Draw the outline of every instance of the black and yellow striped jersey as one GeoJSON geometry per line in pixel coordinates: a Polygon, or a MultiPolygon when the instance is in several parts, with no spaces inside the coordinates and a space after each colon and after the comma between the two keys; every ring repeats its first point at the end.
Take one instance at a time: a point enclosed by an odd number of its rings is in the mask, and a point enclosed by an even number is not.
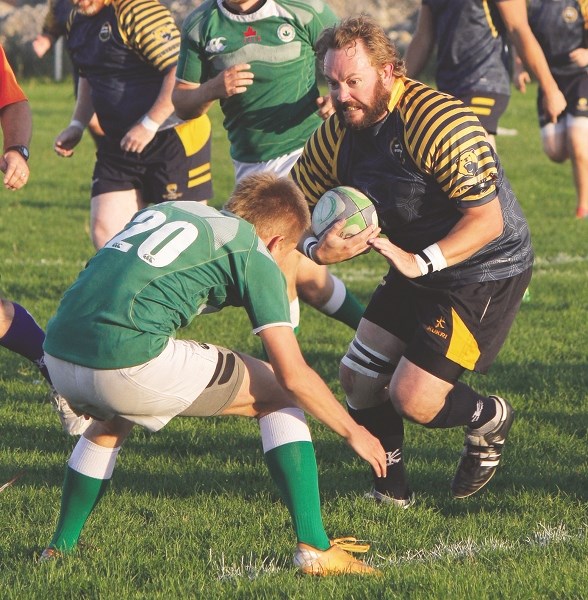
{"type": "Polygon", "coordinates": [[[504,0],[423,0],[423,5],[427,5],[433,16],[435,26],[436,58],[436,80],[438,89],[461,98],[473,91],[498,93],[510,96],[510,60],[505,27],[496,5],[504,0]]]}
{"type": "Polygon", "coordinates": [[[387,118],[374,126],[361,130],[352,130],[335,114],[322,124],[309,140],[291,175],[305,194],[311,208],[324,192],[339,185],[353,186],[366,194],[375,204],[382,230],[392,242],[409,252],[415,252],[444,238],[462,216],[460,210],[482,205],[499,196],[505,224],[503,235],[460,264],[422,278],[432,285],[446,285],[505,278],[526,270],[532,263],[533,257],[527,223],[497,158],[478,120],[462,102],[416,81],[402,78],[394,83],[387,118]]]}
{"type": "Polygon", "coordinates": [[[120,137],[152,107],[160,91],[164,75],[176,66],[179,52],[180,35],[169,10],[157,0],[116,0],[91,18],[73,11],[68,24],[67,45],[75,67],[90,84],[95,109],[102,127],[108,135],[120,137]]]}

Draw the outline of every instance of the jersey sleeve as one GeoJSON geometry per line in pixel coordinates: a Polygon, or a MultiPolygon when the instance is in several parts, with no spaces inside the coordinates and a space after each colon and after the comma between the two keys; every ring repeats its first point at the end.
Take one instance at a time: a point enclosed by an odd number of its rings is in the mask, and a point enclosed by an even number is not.
{"type": "Polygon", "coordinates": [[[315,8],[316,12],[308,26],[309,37],[314,48],[319,37],[324,29],[333,25],[338,22],[338,18],[329,6],[322,2],[315,2],[311,4],[315,8]]]}
{"type": "Polygon", "coordinates": [[[339,184],[337,173],[337,158],[341,142],[344,135],[344,130],[337,115],[333,115],[318,127],[306,143],[302,154],[297,161],[291,172],[291,176],[303,192],[311,209],[325,192],[339,184]]]}
{"type": "Polygon", "coordinates": [[[497,194],[496,183],[498,172],[494,153],[476,116],[460,101],[448,95],[440,93],[417,82],[406,80],[406,93],[398,105],[405,123],[405,141],[411,155],[418,168],[427,175],[433,177],[441,188],[459,209],[479,206],[491,201],[497,194]]]}
{"type": "Polygon", "coordinates": [[[202,15],[202,10],[198,9],[185,19],[181,32],[181,38],[176,78],[181,81],[188,83],[201,83],[205,61],[200,43],[199,26],[202,15]]]}
{"type": "Polygon", "coordinates": [[[27,100],[27,98],[17,82],[13,71],[7,59],[3,48],[0,45],[0,60],[2,64],[0,68],[0,109],[8,105],[27,100]]]}
{"type": "Polygon", "coordinates": [[[251,322],[255,334],[268,327],[275,326],[287,326],[292,327],[285,278],[269,251],[258,237],[256,245],[248,255],[245,270],[245,283],[243,293],[243,303],[251,322]]]}
{"type": "Polygon", "coordinates": [[[176,66],[180,43],[180,35],[169,9],[156,0],[123,0],[115,5],[120,31],[126,43],[132,48],[148,63],[159,71],[164,73],[176,66]]]}

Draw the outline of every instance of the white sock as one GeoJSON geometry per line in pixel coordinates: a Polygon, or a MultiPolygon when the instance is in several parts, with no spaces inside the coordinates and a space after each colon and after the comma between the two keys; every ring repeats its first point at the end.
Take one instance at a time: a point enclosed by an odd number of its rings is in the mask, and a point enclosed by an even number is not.
{"type": "Polygon", "coordinates": [[[294,442],[303,441],[311,441],[311,435],[307,425],[304,413],[301,409],[295,408],[285,408],[266,415],[259,420],[263,448],[264,454],[279,446],[294,442]]]}
{"type": "Polygon", "coordinates": [[[112,448],[105,448],[94,443],[82,436],[74,448],[68,462],[70,468],[82,474],[95,479],[110,479],[112,475],[120,447],[112,448]]]}
{"type": "Polygon", "coordinates": [[[331,315],[338,311],[344,303],[347,292],[346,287],[343,281],[329,273],[329,275],[334,285],[333,292],[329,300],[319,310],[325,314],[331,315]]]}

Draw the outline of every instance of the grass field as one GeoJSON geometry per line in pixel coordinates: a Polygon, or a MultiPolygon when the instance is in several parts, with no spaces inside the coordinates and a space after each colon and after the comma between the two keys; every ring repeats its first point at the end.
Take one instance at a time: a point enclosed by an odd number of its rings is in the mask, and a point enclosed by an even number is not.
{"type": "MultiPolygon", "coordinates": [[[[375,505],[362,497],[371,484],[367,468],[342,441],[315,421],[311,422],[320,472],[325,525],[330,536],[353,535],[373,542],[368,561],[384,570],[383,579],[343,578],[320,580],[298,577],[290,565],[294,542],[287,511],[280,502],[266,471],[256,422],[236,419],[176,419],[156,435],[136,429],[121,454],[110,491],[87,523],[80,551],[56,563],[38,565],[34,559],[51,537],[58,514],[63,468],[75,440],[64,435],[47,401],[47,390],[33,367],[11,352],[0,350],[0,485],[22,471],[25,475],[0,494],[0,599],[58,598],[339,598],[482,599],[588,598],[588,326],[588,221],[574,221],[575,197],[569,165],[552,165],[541,152],[532,91],[525,96],[515,95],[501,125],[518,130],[518,135],[498,137],[499,154],[530,222],[537,257],[530,302],[524,304],[502,353],[488,375],[466,377],[480,392],[504,394],[518,411],[501,468],[487,489],[468,500],[453,501],[448,490],[464,437],[460,430],[432,431],[408,424],[405,455],[418,503],[406,512],[375,505]]],[[[88,235],[89,189],[94,150],[88,137],[71,160],[58,159],[52,150],[52,139],[69,121],[73,99],[70,84],[30,82],[25,86],[33,106],[35,126],[29,185],[19,193],[0,192],[0,287],[2,295],[25,305],[44,327],[61,297],[93,251],[88,235]]],[[[341,398],[337,377],[338,365],[353,332],[302,306],[301,344],[308,359],[341,398]]],[[[199,318],[181,335],[257,353],[260,349],[243,313],[229,309],[221,315],[199,318]]],[[[365,302],[385,269],[383,259],[369,254],[333,268],[365,302]]],[[[214,146],[215,206],[223,202],[232,185],[232,171],[219,113],[214,111],[214,146]]]]}

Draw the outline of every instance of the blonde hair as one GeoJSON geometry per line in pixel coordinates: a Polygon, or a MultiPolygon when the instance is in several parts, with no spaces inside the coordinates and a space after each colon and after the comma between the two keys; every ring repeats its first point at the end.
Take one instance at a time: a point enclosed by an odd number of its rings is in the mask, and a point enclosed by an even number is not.
{"type": "Polygon", "coordinates": [[[302,234],[310,225],[310,212],[303,193],[291,179],[283,177],[278,177],[275,173],[267,172],[246,176],[238,182],[224,208],[246,220],[254,225],[257,233],[261,238],[266,239],[275,235],[282,235],[290,241],[298,241],[302,234]]]}
{"type": "Polygon", "coordinates": [[[400,77],[406,75],[406,66],[397,49],[381,26],[365,14],[347,18],[332,26],[323,30],[317,42],[316,53],[320,65],[324,66],[325,56],[328,50],[337,50],[357,45],[358,40],[362,42],[370,59],[371,66],[380,69],[389,64],[393,66],[393,76],[400,77]]]}

